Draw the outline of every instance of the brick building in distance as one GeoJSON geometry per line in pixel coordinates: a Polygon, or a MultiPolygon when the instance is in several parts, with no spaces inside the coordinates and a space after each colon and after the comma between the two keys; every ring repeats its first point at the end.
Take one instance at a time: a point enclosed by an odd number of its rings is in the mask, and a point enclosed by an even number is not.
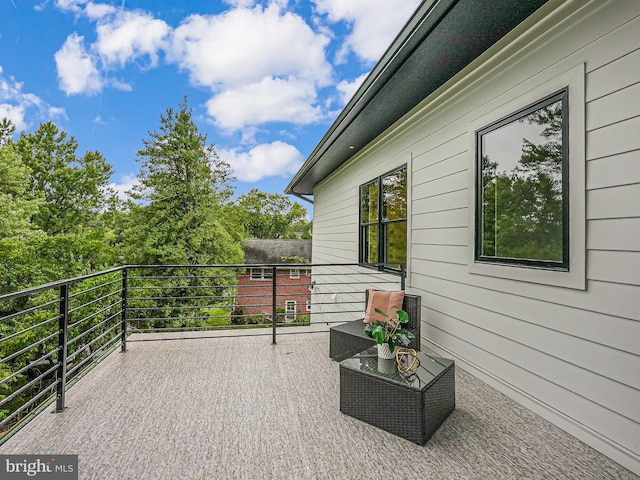
{"type": "Polygon", "coordinates": [[[284,312],[284,321],[289,322],[294,321],[298,315],[308,315],[311,309],[310,305],[311,297],[310,289],[311,279],[311,267],[299,262],[311,263],[311,240],[287,239],[250,239],[244,243],[244,264],[256,266],[249,267],[244,274],[238,276],[238,298],[237,302],[243,309],[245,315],[261,315],[270,316],[272,312],[273,266],[284,265],[276,268],[276,274],[277,308],[284,312]]]}

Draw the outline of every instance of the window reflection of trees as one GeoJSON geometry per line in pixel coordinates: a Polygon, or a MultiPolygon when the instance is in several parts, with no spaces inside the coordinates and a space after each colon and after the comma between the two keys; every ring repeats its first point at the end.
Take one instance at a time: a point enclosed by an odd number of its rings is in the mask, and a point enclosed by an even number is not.
{"type": "Polygon", "coordinates": [[[407,171],[404,167],[361,186],[360,191],[361,259],[364,263],[376,264],[381,263],[397,265],[406,261],[406,246],[407,236],[406,232],[407,200],[406,196],[407,188],[407,171]]]}
{"type": "Polygon", "coordinates": [[[559,99],[530,113],[481,135],[482,153],[481,256],[494,257],[559,262],[563,260],[563,101],[559,99]],[[505,158],[504,151],[500,148],[506,136],[523,133],[520,158],[505,158]]]}

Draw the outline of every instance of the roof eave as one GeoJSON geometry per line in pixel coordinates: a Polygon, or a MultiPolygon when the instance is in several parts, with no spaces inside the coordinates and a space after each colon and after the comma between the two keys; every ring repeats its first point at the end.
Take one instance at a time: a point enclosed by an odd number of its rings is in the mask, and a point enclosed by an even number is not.
{"type": "Polygon", "coordinates": [[[341,112],[286,188],[285,193],[296,195],[313,195],[313,188],[389,127],[490,47],[509,31],[539,8],[547,0],[495,0],[489,5],[483,0],[424,0],[391,45],[341,112]],[[456,41],[468,42],[456,45],[441,39],[452,32],[457,35],[456,41]],[[478,44],[478,38],[482,38],[482,44],[478,44]],[[404,88],[405,83],[414,83],[404,88]]]}

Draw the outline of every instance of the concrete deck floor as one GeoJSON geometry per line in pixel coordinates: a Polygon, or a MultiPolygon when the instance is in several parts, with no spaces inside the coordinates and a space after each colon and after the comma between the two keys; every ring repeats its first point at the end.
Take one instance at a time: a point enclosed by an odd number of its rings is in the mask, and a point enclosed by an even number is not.
{"type": "Polygon", "coordinates": [[[278,345],[272,345],[270,335],[161,341],[130,342],[127,353],[114,352],[67,391],[67,410],[53,415],[49,407],[0,447],[0,454],[79,454],[79,479],[117,480],[174,479],[414,479],[636,479],[640,478],[459,368],[456,369],[456,409],[424,447],[420,446],[342,414],[339,410],[339,365],[328,358],[328,333],[278,335],[278,345]]]}

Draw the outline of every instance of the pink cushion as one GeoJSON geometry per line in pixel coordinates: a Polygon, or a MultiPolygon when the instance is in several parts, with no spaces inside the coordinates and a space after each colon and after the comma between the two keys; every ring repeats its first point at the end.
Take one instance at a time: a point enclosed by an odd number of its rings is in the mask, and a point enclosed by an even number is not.
{"type": "Polygon", "coordinates": [[[377,308],[388,314],[391,319],[395,319],[399,309],[402,309],[405,291],[379,291],[371,289],[369,291],[367,308],[365,314],[364,323],[384,322],[388,320],[382,315],[376,312],[374,308],[377,308]]]}

